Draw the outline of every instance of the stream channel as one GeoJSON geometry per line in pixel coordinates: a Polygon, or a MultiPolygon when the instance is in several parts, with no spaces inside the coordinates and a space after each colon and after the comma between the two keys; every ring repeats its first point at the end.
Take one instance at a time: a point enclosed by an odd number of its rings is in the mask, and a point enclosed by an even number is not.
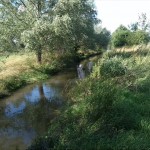
{"type": "MultiPolygon", "coordinates": [[[[9,97],[0,100],[0,150],[25,150],[31,143],[36,137],[44,135],[47,132],[50,120],[56,117],[58,113],[63,106],[67,100],[65,96],[65,92],[63,92],[67,84],[71,84],[73,86],[74,81],[78,80],[78,76],[77,69],[75,68],[65,72],[57,74],[56,76],[50,77],[50,79],[41,83],[32,84],[25,87],[19,90],[14,93],[9,97]]],[[[81,62],[84,68],[85,76],[87,75],[87,64],[90,62],[95,62],[100,56],[96,56],[89,59],[87,59],[81,62]]]]}

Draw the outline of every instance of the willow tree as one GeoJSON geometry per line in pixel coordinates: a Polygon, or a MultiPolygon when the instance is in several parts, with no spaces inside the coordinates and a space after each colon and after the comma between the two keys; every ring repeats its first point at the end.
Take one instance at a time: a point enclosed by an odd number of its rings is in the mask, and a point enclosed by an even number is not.
{"type": "Polygon", "coordinates": [[[27,49],[35,51],[37,55],[37,59],[40,64],[42,60],[42,51],[48,49],[59,51],[63,53],[64,51],[69,50],[73,50],[73,49],[77,50],[78,47],[86,43],[86,45],[89,38],[93,36],[94,30],[94,26],[98,21],[96,17],[96,12],[94,6],[93,1],[85,0],[31,0],[18,0],[8,1],[0,0],[2,5],[3,12],[7,14],[4,18],[10,18],[7,16],[11,16],[9,21],[8,25],[17,30],[12,37],[16,39],[16,41],[23,41],[27,49]]]}
{"type": "Polygon", "coordinates": [[[38,21],[34,23],[33,27],[29,30],[24,31],[22,35],[27,47],[31,49],[39,49],[38,57],[40,61],[41,59],[42,50],[48,49],[48,48],[52,50],[59,51],[59,53],[63,53],[68,50],[70,51],[73,50],[77,50],[77,48],[86,43],[87,45],[88,38],[89,40],[92,36],[94,32],[94,26],[98,21],[96,17],[97,14],[94,7],[93,1],[85,0],[60,0],[56,2],[51,12],[50,20],[46,19],[48,17],[41,17],[38,21]]]}
{"type": "MultiPolygon", "coordinates": [[[[4,50],[11,49],[13,45],[17,46],[15,45],[22,43],[21,37],[24,32],[28,30],[28,33],[33,33],[37,35],[38,35],[37,32],[34,32],[37,26],[41,20],[47,20],[49,24],[50,23],[52,22],[52,10],[57,1],[58,0],[48,0],[50,1],[44,0],[0,0],[0,11],[1,17],[0,22],[1,20],[0,31],[1,35],[0,41],[4,46],[4,50]],[[32,31],[33,29],[33,32],[29,32],[32,31]]],[[[34,41],[35,43],[35,39],[34,37],[32,41],[30,37],[30,42],[28,43],[24,43],[25,47],[35,51],[37,55],[38,62],[41,62],[41,56],[42,52],[41,47],[38,41],[36,41],[37,45],[35,47],[34,41]],[[29,43],[31,45],[28,47],[29,43]]],[[[40,36],[39,39],[41,38],[40,36]]]]}
{"type": "Polygon", "coordinates": [[[93,36],[94,30],[94,25],[98,23],[99,21],[97,18],[97,13],[94,6],[94,2],[89,0],[67,0],[69,1],[63,0],[59,0],[55,7],[54,12],[55,17],[53,23],[55,32],[58,38],[59,44],[59,46],[66,48],[66,46],[68,46],[77,50],[77,48],[81,46],[89,43],[89,38],[90,40],[93,36]]]}

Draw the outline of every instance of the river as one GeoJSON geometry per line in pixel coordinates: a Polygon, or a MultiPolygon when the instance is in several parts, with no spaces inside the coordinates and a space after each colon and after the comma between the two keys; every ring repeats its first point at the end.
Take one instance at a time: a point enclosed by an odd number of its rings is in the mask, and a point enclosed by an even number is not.
{"type": "MultiPolygon", "coordinates": [[[[17,91],[9,97],[0,100],[0,150],[25,150],[31,143],[36,137],[43,135],[47,132],[50,121],[58,115],[59,115],[61,109],[67,100],[65,96],[65,89],[67,84],[73,85],[74,81],[78,79],[78,77],[76,69],[71,69],[66,72],[60,73],[57,75],[50,78],[49,80],[36,84],[29,85],[17,91]]],[[[81,62],[85,69],[89,60],[89,59],[88,59],[81,62]]],[[[93,59],[97,59],[97,57],[93,57],[90,61],[93,61],[93,59]]]]}

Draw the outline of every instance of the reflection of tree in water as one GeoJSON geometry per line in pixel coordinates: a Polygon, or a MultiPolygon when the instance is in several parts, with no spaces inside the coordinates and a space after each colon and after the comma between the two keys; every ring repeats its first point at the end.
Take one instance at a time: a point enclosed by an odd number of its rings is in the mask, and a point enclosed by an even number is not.
{"type": "Polygon", "coordinates": [[[60,93],[64,87],[60,84],[56,84],[54,83],[50,85],[50,86],[45,84],[41,84],[32,88],[32,91],[30,88],[30,92],[25,95],[21,98],[13,101],[10,99],[7,104],[12,104],[10,105],[14,106],[9,108],[14,108],[15,110],[15,114],[13,115],[7,116],[6,117],[5,112],[7,106],[5,101],[5,103],[1,103],[0,108],[0,126],[1,130],[5,131],[11,128],[12,130],[12,135],[15,134],[21,137],[25,137],[24,136],[19,134],[25,133],[30,137],[32,138],[32,133],[37,133],[38,135],[42,134],[47,131],[50,121],[54,118],[59,114],[60,107],[62,106],[63,101],[60,93]],[[16,112],[20,111],[22,112],[21,113],[16,113],[16,112]],[[22,106],[22,111],[21,110],[20,107],[22,106]],[[25,108],[24,105],[23,105],[25,102],[25,108]]]}
{"type": "MultiPolygon", "coordinates": [[[[1,103],[0,110],[0,128],[4,128],[2,129],[4,130],[11,127],[15,129],[19,126],[16,124],[17,118],[18,115],[19,117],[21,112],[23,112],[21,111],[25,109],[25,102],[23,101],[17,102],[17,104],[10,101],[9,103],[1,103]]],[[[20,122],[20,126],[22,121],[18,121],[20,122]]]]}
{"type": "MultiPolygon", "coordinates": [[[[59,111],[58,110],[60,109],[60,105],[57,105],[57,103],[55,103],[55,100],[49,101],[48,100],[46,96],[45,97],[44,87],[41,83],[38,87],[39,94],[40,96],[40,100],[35,105],[31,105],[27,100],[27,109],[25,110],[24,117],[26,121],[27,121],[29,126],[31,126],[36,129],[37,133],[44,133],[48,128],[50,121],[51,120],[57,115],[59,111]]],[[[59,100],[59,96],[57,97],[53,97],[51,98],[55,98],[59,100]]]]}
{"type": "Polygon", "coordinates": [[[41,101],[46,100],[45,94],[44,93],[44,89],[42,84],[39,85],[39,89],[40,99],[43,100],[41,101]]]}

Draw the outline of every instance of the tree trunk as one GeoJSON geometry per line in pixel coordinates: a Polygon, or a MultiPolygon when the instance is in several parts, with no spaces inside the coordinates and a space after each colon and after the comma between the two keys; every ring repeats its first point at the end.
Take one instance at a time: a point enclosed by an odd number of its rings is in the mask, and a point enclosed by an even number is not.
{"type": "Polygon", "coordinates": [[[81,47],[77,44],[75,44],[74,49],[76,53],[79,49],[81,47]]]}
{"type": "Polygon", "coordinates": [[[40,65],[42,62],[42,51],[40,49],[37,53],[37,61],[40,65]]]}
{"type": "Polygon", "coordinates": [[[40,86],[39,84],[39,93],[41,98],[45,98],[44,91],[42,83],[40,86]]]}
{"type": "Polygon", "coordinates": [[[38,88],[39,88],[40,100],[41,104],[45,104],[46,100],[45,102],[46,98],[44,93],[44,89],[42,84],[40,84],[38,88]]]}

